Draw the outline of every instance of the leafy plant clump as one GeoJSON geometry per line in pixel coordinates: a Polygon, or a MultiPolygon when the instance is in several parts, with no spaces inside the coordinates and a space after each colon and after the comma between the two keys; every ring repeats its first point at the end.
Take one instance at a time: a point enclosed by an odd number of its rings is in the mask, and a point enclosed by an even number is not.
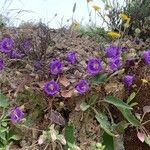
{"type": "MultiPolygon", "coordinates": [[[[142,88],[149,87],[149,78],[147,70],[150,64],[150,51],[141,40],[138,44],[133,38],[126,35],[132,25],[132,20],[131,16],[119,11],[114,12],[116,8],[104,0],[105,7],[105,11],[117,14],[118,21],[108,16],[112,24],[109,23],[101,11],[101,7],[95,4],[91,4],[95,15],[94,27],[80,29],[75,31],[73,25],[68,29],[63,29],[53,30],[42,23],[21,28],[13,28],[12,32],[5,32],[11,30],[9,27],[2,31],[0,43],[0,84],[1,88],[0,95],[0,149],[10,149],[14,146],[26,149],[54,149],[79,150],[84,149],[95,150],[124,149],[124,141],[123,137],[125,130],[131,127],[135,128],[137,137],[140,141],[145,143],[150,147],[150,136],[147,127],[150,121],[145,117],[150,111],[150,106],[144,106],[140,114],[135,113],[138,103],[137,98],[142,88]],[[96,16],[102,17],[104,22],[108,25],[108,29],[107,33],[103,28],[96,27],[96,16]],[[144,72],[142,78],[138,74],[134,74],[130,67],[135,71],[141,65],[144,72]],[[99,46],[102,41],[103,43],[99,46]]],[[[74,21],[74,15],[76,7],[76,2],[73,9],[72,24],[74,21]]],[[[139,36],[140,31],[136,29],[135,38],[139,36]]],[[[91,1],[87,1],[88,9],[91,1]]]]}

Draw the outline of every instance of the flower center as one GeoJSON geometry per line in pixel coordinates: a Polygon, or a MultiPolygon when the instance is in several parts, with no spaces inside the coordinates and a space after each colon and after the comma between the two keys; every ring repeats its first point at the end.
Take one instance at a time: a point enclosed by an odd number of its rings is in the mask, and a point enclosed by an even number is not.
{"type": "Polygon", "coordinates": [[[98,69],[99,65],[97,64],[93,64],[93,68],[96,69],[98,69]]]}
{"type": "Polygon", "coordinates": [[[14,112],[14,116],[16,119],[16,121],[19,117],[16,112],[14,112]]]}
{"type": "Polygon", "coordinates": [[[58,73],[58,67],[56,66],[53,71],[54,73],[58,73]]]}
{"type": "Polygon", "coordinates": [[[9,50],[11,47],[12,46],[8,43],[7,42],[6,46],[9,50]]]}
{"type": "Polygon", "coordinates": [[[50,90],[54,90],[54,85],[50,84],[49,87],[50,90]]]}
{"type": "Polygon", "coordinates": [[[87,89],[85,88],[87,87],[83,86],[82,85],[81,90],[85,91],[87,89]]]}

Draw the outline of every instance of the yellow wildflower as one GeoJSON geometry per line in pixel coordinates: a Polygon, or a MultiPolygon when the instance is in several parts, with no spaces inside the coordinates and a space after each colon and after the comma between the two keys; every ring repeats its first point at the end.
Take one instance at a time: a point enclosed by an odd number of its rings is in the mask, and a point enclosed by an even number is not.
{"type": "Polygon", "coordinates": [[[92,7],[95,11],[100,11],[101,8],[97,5],[95,4],[93,4],[92,7]]]}
{"type": "Polygon", "coordinates": [[[135,31],[136,34],[140,34],[141,32],[142,31],[138,28],[136,28],[135,31]]]}
{"type": "Polygon", "coordinates": [[[80,27],[80,23],[76,22],[78,21],[73,21],[70,27],[72,31],[73,30],[78,30],[80,27]]]}
{"type": "Polygon", "coordinates": [[[147,84],[148,82],[149,81],[145,79],[141,79],[143,84],[147,84]]]}
{"type": "Polygon", "coordinates": [[[107,33],[108,35],[114,38],[117,38],[121,36],[119,32],[118,32],[111,31],[107,33]]]}
{"type": "Polygon", "coordinates": [[[129,17],[127,20],[127,23],[129,23],[131,19],[129,17]]]}
{"type": "Polygon", "coordinates": [[[25,85],[24,87],[27,91],[28,89],[29,91],[30,87],[25,85]]]}
{"type": "Polygon", "coordinates": [[[123,21],[127,21],[129,23],[130,22],[130,18],[125,14],[124,13],[120,13],[119,16],[123,21]]]}

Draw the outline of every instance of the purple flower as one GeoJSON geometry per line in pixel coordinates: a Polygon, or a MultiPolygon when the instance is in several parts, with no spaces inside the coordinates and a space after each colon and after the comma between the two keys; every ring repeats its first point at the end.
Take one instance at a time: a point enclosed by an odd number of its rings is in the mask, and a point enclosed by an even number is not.
{"type": "Polygon", "coordinates": [[[76,84],[76,85],[75,89],[81,94],[82,94],[88,91],[89,89],[89,85],[87,81],[88,80],[82,79],[76,84]]]}
{"type": "Polygon", "coordinates": [[[26,54],[26,53],[30,52],[31,48],[32,44],[31,46],[31,41],[29,40],[25,40],[20,44],[20,48],[19,49],[22,54],[26,54]]]}
{"type": "Polygon", "coordinates": [[[62,71],[63,64],[62,64],[60,60],[56,59],[55,59],[51,61],[50,64],[50,73],[54,75],[56,75],[62,71]]]}
{"type": "Polygon", "coordinates": [[[72,52],[68,52],[66,56],[66,57],[69,63],[70,62],[71,64],[75,64],[76,60],[77,62],[76,52],[74,51],[70,51],[72,52]]]}
{"type": "Polygon", "coordinates": [[[141,43],[139,42],[141,42],[139,38],[135,38],[135,42],[137,45],[141,43]]]}
{"type": "Polygon", "coordinates": [[[134,64],[135,58],[131,56],[132,57],[127,58],[125,61],[125,65],[127,65],[134,64]]]}
{"type": "Polygon", "coordinates": [[[0,59],[0,71],[3,70],[4,66],[4,61],[1,57],[0,59]]]}
{"type": "Polygon", "coordinates": [[[132,85],[134,78],[134,76],[132,75],[126,75],[123,77],[123,81],[126,86],[129,87],[132,85]]]}
{"type": "Polygon", "coordinates": [[[100,59],[96,58],[93,58],[88,60],[87,69],[89,73],[90,74],[95,75],[99,73],[102,69],[102,64],[100,59]]]}
{"type": "Polygon", "coordinates": [[[120,58],[109,58],[109,66],[111,70],[116,71],[120,66],[121,65],[120,58]]]}
{"type": "Polygon", "coordinates": [[[127,52],[125,51],[129,50],[127,46],[123,46],[122,48],[121,46],[121,51],[123,52],[127,52]]]}
{"type": "Polygon", "coordinates": [[[148,64],[150,64],[150,50],[146,51],[144,51],[143,54],[144,61],[148,64]]]}
{"type": "Polygon", "coordinates": [[[21,58],[21,54],[20,54],[15,50],[13,50],[8,53],[6,54],[12,59],[14,59],[21,58]]]}
{"type": "Polygon", "coordinates": [[[8,38],[4,38],[1,43],[0,48],[2,52],[7,53],[11,52],[12,48],[13,50],[14,44],[14,40],[10,37],[8,38]]]}
{"type": "Polygon", "coordinates": [[[22,120],[24,116],[24,114],[22,110],[21,111],[20,107],[15,107],[17,108],[12,108],[9,112],[9,116],[12,122],[18,122],[22,120]]]}
{"type": "Polygon", "coordinates": [[[31,45],[31,44],[30,40],[25,40],[21,43],[21,47],[25,50],[29,49],[31,45]]]}
{"type": "Polygon", "coordinates": [[[34,67],[35,71],[41,70],[42,68],[42,62],[40,61],[38,61],[34,63],[34,67]]]}
{"type": "Polygon", "coordinates": [[[106,55],[108,58],[114,58],[118,56],[119,56],[120,52],[120,50],[121,50],[119,46],[111,45],[109,46],[105,49],[106,55]]]}
{"type": "Polygon", "coordinates": [[[59,90],[59,85],[53,80],[46,82],[44,86],[44,90],[48,95],[52,95],[56,94],[59,90]]]}

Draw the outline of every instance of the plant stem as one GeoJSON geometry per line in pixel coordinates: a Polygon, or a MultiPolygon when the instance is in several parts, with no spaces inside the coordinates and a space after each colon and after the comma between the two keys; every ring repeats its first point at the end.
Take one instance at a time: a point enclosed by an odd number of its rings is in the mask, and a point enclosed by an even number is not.
{"type": "Polygon", "coordinates": [[[144,125],[150,122],[150,120],[148,120],[144,122],[141,124],[144,125]]]}
{"type": "Polygon", "coordinates": [[[96,26],[96,9],[95,11],[95,28],[96,26]]]}
{"type": "Polygon", "coordinates": [[[114,121],[111,113],[108,107],[104,105],[104,106],[106,109],[110,117],[112,125],[113,123],[114,125],[114,121]]]}
{"type": "Polygon", "coordinates": [[[46,150],[49,145],[48,143],[44,149],[45,150],[46,150]]]}
{"type": "Polygon", "coordinates": [[[142,116],[141,120],[140,118],[141,122],[142,122],[146,113],[145,112],[142,116]]]}

